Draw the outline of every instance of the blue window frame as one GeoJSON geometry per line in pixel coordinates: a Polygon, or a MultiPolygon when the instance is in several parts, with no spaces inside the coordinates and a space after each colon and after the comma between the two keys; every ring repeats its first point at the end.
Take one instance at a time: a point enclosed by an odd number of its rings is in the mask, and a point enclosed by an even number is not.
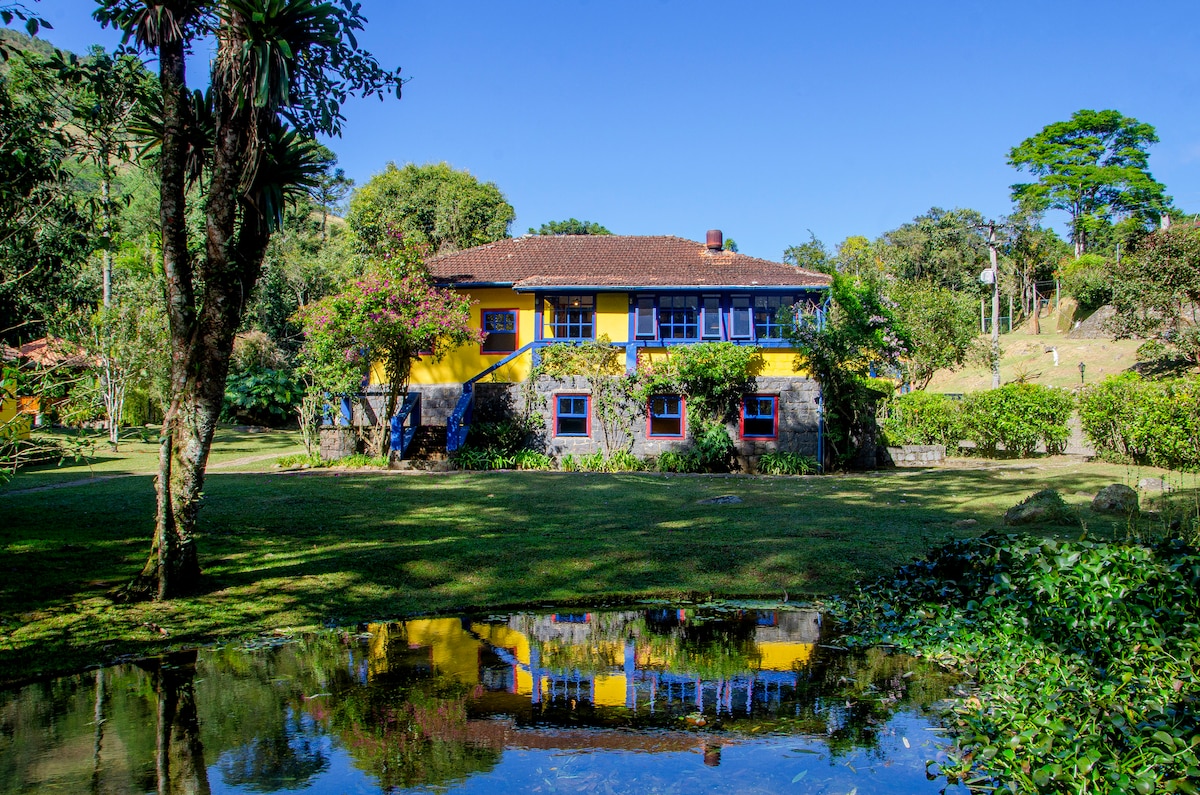
{"type": "Polygon", "coordinates": [[[660,296],[658,303],[658,316],[659,338],[665,340],[690,340],[699,339],[698,297],[678,295],[679,296],[660,296]]]}
{"type": "Polygon", "coordinates": [[[734,295],[731,300],[730,339],[750,339],[753,335],[753,319],[750,296],[746,295],[738,296],[734,295]]]}
{"type": "Polygon", "coordinates": [[[637,298],[636,307],[635,334],[636,338],[653,338],[656,333],[656,318],[655,303],[653,297],[643,296],[637,298]]]}
{"type": "Polygon", "coordinates": [[[790,325],[785,312],[781,323],[781,310],[789,308],[796,302],[794,296],[786,295],[759,295],[754,297],[754,316],[755,334],[758,339],[782,339],[785,325],[790,325]]]}
{"type": "Polygon", "coordinates": [[[563,296],[550,296],[545,299],[545,308],[544,313],[550,338],[558,339],[595,339],[595,297],[591,295],[565,295],[563,296]]]}
{"type": "Polygon", "coordinates": [[[722,335],[722,317],[720,296],[711,295],[702,297],[702,318],[701,322],[702,334],[705,339],[720,339],[722,335]]]}
{"type": "Polygon", "coordinates": [[[773,439],[777,437],[777,418],[778,396],[772,395],[748,395],[743,399],[740,423],[740,436],[744,439],[773,439]]]}
{"type": "Polygon", "coordinates": [[[578,436],[583,437],[590,436],[590,414],[589,409],[590,395],[557,395],[555,401],[555,436],[578,436]]]}
{"type": "Polygon", "coordinates": [[[684,402],[681,395],[655,395],[649,399],[647,436],[653,438],[682,438],[684,434],[684,402]]]}
{"type": "Polygon", "coordinates": [[[483,353],[493,354],[498,353],[505,354],[514,352],[518,349],[517,316],[517,309],[509,310],[484,310],[481,314],[482,328],[486,335],[481,347],[483,353]]]}

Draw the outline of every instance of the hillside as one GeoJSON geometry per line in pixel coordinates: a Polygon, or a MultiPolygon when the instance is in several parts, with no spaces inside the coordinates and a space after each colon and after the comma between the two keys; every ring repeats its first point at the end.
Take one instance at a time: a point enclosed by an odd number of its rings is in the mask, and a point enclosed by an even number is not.
{"type": "MultiPolygon", "coordinates": [[[[1012,333],[1001,335],[1001,383],[1008,383],[1023,378],[1033,383],[1069,388],[1079,387],[1081,381],[1079,363],[1084,362],[1084,383],[1093,384],[1108,376],[1128,370],[1137,362],[1136,351],[1141,343],[1136,340],[1125,340],[1074,338],[1059,332],[1034,335],[1020,327],[1012,333]],[[1054,364],[1053,349],[1058,351],[1058,366],[1054,364]]],[[[990,369],[969,365],[957,371],[939,371],[928,386],[927,391],[961,393],[989,389],[993,383],[990,369]]]]}

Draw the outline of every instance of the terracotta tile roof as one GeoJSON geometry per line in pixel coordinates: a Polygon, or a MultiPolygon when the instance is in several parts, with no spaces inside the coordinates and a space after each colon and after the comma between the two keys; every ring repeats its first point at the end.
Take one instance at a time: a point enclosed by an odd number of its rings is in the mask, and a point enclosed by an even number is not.
{"type": "Polygon", "coordinates": [[[511,285],[517,290],[541,287],[679,288],[824,287],[831,281],[827,275],[727,251],[712,253],[702,243],[672,236],[562,235],[512,238],[432,258],[427,263],[435,279],[442,283],[511,285]]]}
{"type": "Polygon", "coordinates": [[[88,366],[91,362],[85,352],[77,345],[54,337],[45,337],[22,345],[16,349],[5,345],[0,347],[0,355],[3,359],[35,364],[44,367],[82,368],[88,366]]]}

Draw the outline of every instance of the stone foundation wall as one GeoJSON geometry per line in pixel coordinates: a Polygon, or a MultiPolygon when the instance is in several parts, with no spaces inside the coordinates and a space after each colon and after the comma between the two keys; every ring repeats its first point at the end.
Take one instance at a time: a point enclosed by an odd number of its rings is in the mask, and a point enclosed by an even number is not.
{"type": "MultiPolygon", "coordinates": [[[[534,447],[552,456],[589,454],[601,450],[625,449],[640,457],[655,456],[666,451],[684,451],[692,445],[689,439],[649,439],[645,407],[625,406],[616,420],[606,424],[598,418],[594,400],[591,409],[591,435],[587,437],[555,437],[554,432],[554,398],[561,394],[591,394],[587,379],[580,377],[555,379],[543,377],[534,384],[528,406],[525,399],[530,392],[524,385],[482,382],[476,384],[475,420],[483,422],[521,419],[528,413],[536,429],[534,447]]],[[[758,457],[767,452],[779,450],[816,456],[819,412],[816,401],[819,390],[815,380],[797,377],[759,377],[755,393],[778,395],[778,438],[773,440],[740,440],[737,421],[727,424],[743,469],[753,469],[758,457]]],[[[428,412],[424,406],[426,387],[420,387],[423,395],[424,423],[443,424],[446,418],[428,412]]]]}

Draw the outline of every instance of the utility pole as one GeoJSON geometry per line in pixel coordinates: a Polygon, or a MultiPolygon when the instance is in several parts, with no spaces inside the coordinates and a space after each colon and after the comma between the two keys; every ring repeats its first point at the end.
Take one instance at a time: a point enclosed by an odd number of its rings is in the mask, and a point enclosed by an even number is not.
{"type": "Polygon", "coordinates": [[[995,223],[991,222],[988,226],[989,235],[988,242],[993,292],[992,297],[992,326],[991,331],[992,389],[1000,388],[1000,375],[999,360],[1000,356],[999,333],[999,319],[1000,303],[995,223]]]}

